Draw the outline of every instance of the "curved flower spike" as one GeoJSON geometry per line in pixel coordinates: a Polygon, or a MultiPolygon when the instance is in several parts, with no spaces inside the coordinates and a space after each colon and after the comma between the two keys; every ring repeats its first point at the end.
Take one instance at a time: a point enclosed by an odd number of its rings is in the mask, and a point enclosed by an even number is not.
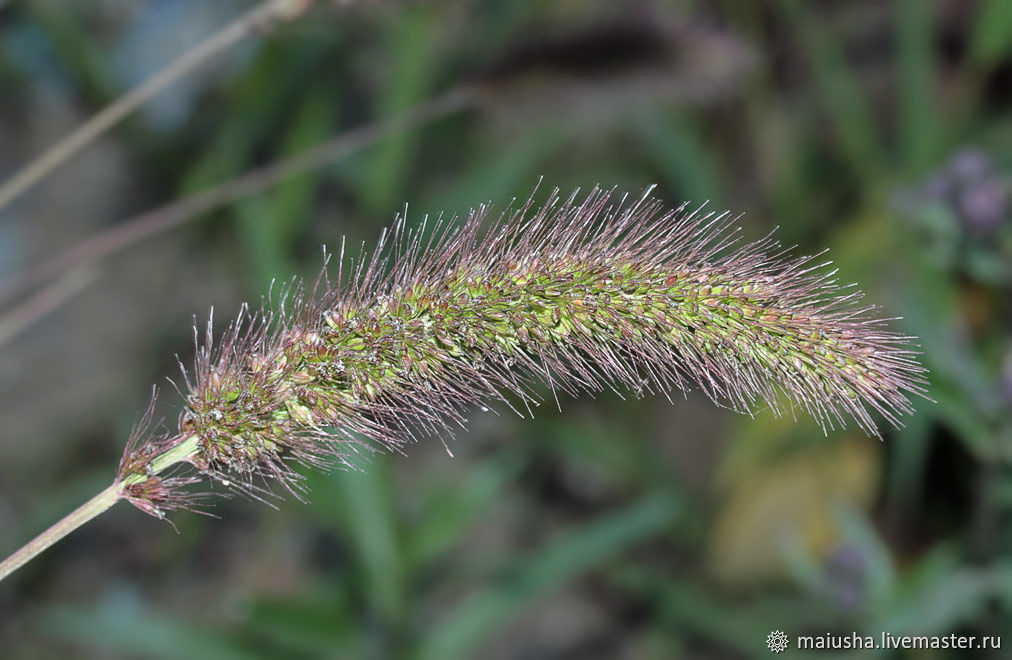
{"type": "Polygon", "coordinates": [[[227,484],[259,497],[275,479],[298,494],[300,478],[289,464],[356,463],[358,455],[378,449],[396,451],[419,436],[451,434],[468,407],[499,402],[523,413],[539,402],[532,380],[568,394],[613,388],[666,393],[698,388],[720,404],[748,412],[761,404],[780,412],[784,406],[806,410],[826,428],[854,421],[868,433],[878,435],[873,413],[893,424],[912,410],[908,395],[923,395],[925,380],[908,337],[895,333],[858,303],[861,293],[842,289],[823,265],[808,257],[791,257],[772,238],[742,244],[728,214],[665,209],[647,194],[633,201],[596,188],[583,198],[560,199],[557,190],[541,208],[529,200],[487,226],[488,206],[474,210],[459,228],[442,222],[410,232],[401,217],[371,255],[345,265],[343,246],[336,283],[323,273],[313,287],[291,286],[276,309],[251,316],[244,309],[215,346],[209,324],[191,373],[185,377],[185,405],[175,433],[129,447],[118,479],[134,484],[127,499],[156,515],[173,503],[192,501],[172,495],[169,481],[151,483],[151,462],[169,453],[227,484]]]}

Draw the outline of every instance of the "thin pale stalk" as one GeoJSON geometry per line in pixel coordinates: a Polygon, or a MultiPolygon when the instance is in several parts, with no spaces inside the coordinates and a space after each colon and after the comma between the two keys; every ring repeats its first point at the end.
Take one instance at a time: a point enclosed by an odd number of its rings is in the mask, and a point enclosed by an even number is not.
{"type": "MultiPolygon", "coordinates": [[[[124,497],[124,488],[142,480],[139,475],[129,475],[122,479],[118,479],[111,485],[50,527],[0,563],[0,581],[27,563],[73,531],[112,507],[118,500],[124,497]]],[[[160,473],[180,463],[187,461],[197,449],[197,438],[190,435],[151,459],[150,468],[152,474],[160,473]]]]}
{"type": "Polygon", "coordinates": [[[308,7],[308,0],[266,0],[174,61],[147,81],[120,97],[24,167],[0,187],[0,210],[42,179],[92,141],[163,90],[220,53],[250,35],[259,33],[275,21],[292,19],[308,7]]]}
{"type": "Polygon", "coordinates": [[[0,563],[0,580],[2,580],[71,532],[110,508],[120,497],[120,484],[113,484],[50,527],[0,563]]]}
{"type": "Polygon", "coordinates": [[[261,192],[290,178],[319,168],[367,147],[391,134],[430,122],[468,106],[474,97],[465,90],[456,90],[418,106],[402,114],[346,132],[307,150],[274,162],[170,204],[128,219],[25,270],[0,285],[0,304],[5,304],[11,300],[75,267],[96,262],[118,251],[159,234],[205,213],[261,192]]]}
{"type": "Polygon", "coordinates": [[[4,344],[71,299],[96,280],[97,274],[95,269],[87,266],[70,271],[61,278],[37,292],[30,298],[7,311],[0,318],[0,347],[4,344]]]}

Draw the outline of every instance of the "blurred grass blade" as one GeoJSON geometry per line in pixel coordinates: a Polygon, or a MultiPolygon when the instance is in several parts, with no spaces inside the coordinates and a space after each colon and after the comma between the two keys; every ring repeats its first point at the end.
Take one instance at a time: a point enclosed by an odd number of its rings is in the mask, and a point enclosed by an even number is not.
{"type": "Polygon", "coordinates": [[[880,623],[879,629],[899,634],[940,634],[959,629],[961,625],[978,621],[994,598],[1002,600],[1006,606],[1012,601],[1012,565],[1005,563],[986,569],[962,568],[938,572],[932,582],[909,594],[904,604],[897,608],[895,612],[880,623]]]}
{"type": "Polygon", "coordinates": [[[425,513],[415,524],[406,542],[406,561],[411,568],[417,570],[421,569],[460,539],[465,538],[468,528],[480,519],[486,511],[498,499],[509,495],[504,492],[509,484],[513,482],[524,462],[515,454],[486,460],[467,469],[460,483],[452,489],[447,488],[444,481],[425,503],[425,513]]]}
{"type": "Polygon", "coordinates": [[[927,415],[918,415],[910,418],[904,428],[897,430],[891,442],[891,474],[885,485],[890,509],[891,523],[902,528],[913,512],[916,505],[923,497],[927,483],[926,467],[928,463],[930,446],[931,418],[927,415]]]}
{"type": "Polygon", "coordinates": [[[841,503],[836,507],[835,516],[839,520],[844,539],[843,547],[853,550],[861,557],[865,587],[868,591],[866,598],[873,604],[885,602],[895,590],[897,581],[896,570],[891,550],[884,540],[877,532],[864,513],[852,506],[841,503]]]}
{"type": "Polygon", "coordinates": [[[840,43],[819,19],[811,13],[810,4],[796,0],[778,0],[793,29],[811,68],[819,95],[836,133],[844,156],[850,163],[856,177],[865,182],[875,181],[880,170],[887,163],[881,146],[882,142],[864,91],[848,65],[840,43]]]}
{"type": "Polygon", "coordinates": [[[300,4],[276,0],[265,0],[182,53],[140,84],[121,95],[39,155],[0,184],[0,210],[74,156],[83,148],[184,76],[241,40],[251,35],[261,35],[276,22],[296,20],[308,7],[309,3],[300,4]]]}
{"type": "MultiPolygon", "coordinates": [[[[437,33],[433,26],[437,15],[423,7],[410,9],[403,5],[395,15],[397,17],[386,36],[386,42],[392,55],[394,72],[384,87],[385,95],[379,102],[381,106],[379,115],[383,117],[397,116],[425,99],[430,90],[436,60],[434,38],[437,33]]],[[[402,131],[392,135],[380,145],[371,161],[367,178],[361,182],[363,189],[363,206],[370,213],[385,214],[401,200],[404,194],[404,181],[413,162],[418,137],[415,131],[402,131]]]]}
{"type": "MultiPolygon", "coordinates": [[[[317,184],[321,178],[321,170],[313,170],[293,177],[262,196],[248,200],[236,206],[239,234],[247,249],[259,282],[266,287],[280,273],[297,272],[290,255],[293,244],[311,214],[317,184]]],[[[337,104],[330,89],[312,92],[302,101],[290,126],[283,137],[277,158],[290,157],[323,142],[332,131],[332,108],[337,104]]]]}
{"type": "Polygon", "coordinates": [[[532,179],[532,172],[544,171],[544,161],[563,147],[571,132],[560,126],[547,123],[535,126],[521,135],[492,149],[475,149],[468,165],[445,192],[440,192],[437,197],[426,201],[426,208],[441,208],[466,210],[470,207],[490,199],[500,199],[529,184],[532,179]]]}
{"type": "Polygon", "coordinates": [[[460,657],[471,657],[480,642],[500,629],[538,597],[556,590],[585,573],[598,567],[630,547],[663,531],[678,512],[668,496],[652,495],[623,510],[602,516],[578,530],[568,533],[545,548],[521,561],[511,579],[499,588],[481,593],[469,598],[424,636],[419,657],[426,660],[447,660],[460,657]]]}
{"type": "Polygon", "coordinates": [[[113,607],[101,607],[95,610],[81,611],[62,608],[48,609],[42,620],[47,636],[71,641],[91,649],[102,649],[111,653],[87,657],[123,657],[174,660],[181,658],[213,658],[217,660],[255,660],[265,657],[258,653],[243,650],[239,642],[185,623],[174,621],[164,615],[136,610],[136,603],[123,603],[113,607]]]}
{"type": "Polygon", "coordinates": [[[357,565],[355,576],[374,610],[389,622],[396,621],[404,612],[404,565],[394,506],[391,479],[385,460],[374,460],[365,471],[335,472],[313,480],[311,489],[313,510],[340,538],[354,548],[357,565]],[[340,525],[335,525],[335,512],[341,517],[340,525]]]}
{"type": "Polygon", "coordinates": [[[336,589],[334,581],[320,580],[297,596],[285,595],[279,598],[261,600],[254,605],[246,625],[248,630],[255,630],[258,637],[268,643],[275,649],[273,656],[289,658],[363,657],[363,638],[359,626],[358,613],[348,590],[336,589]]]}
{"type": "Polygon", "coordinates": [[[1007,0],[981,0],[972,32],[970,47],[970,57],[974,63],[988,67],[994,66],[1012,53],[1012,3],[1007,0]]]}
{"type": "Polygon", "coordinates": [[[69,74],[74,86],[91,102],[107,102],[115,93],[106,53],[102,43],[89,33],[87,23],[77,11],[77,7],[68,6],[63,3],[32,1],[18,3],[18,8],[38,26],[46,38],[47,44],[60,64],[69,74]]]}
{"type": "MultiPolygon", "coordinates": [[[[654,572],[639,566],[628,566],[615,579],[622,587],[651,600],[657,611],[651,614],[660,624],[693,634],[716,644],[723,650],[733,650],[734,654],[727,656],[765,660],[771,656],[764,642],[771,629],[782,629],[792,618],[784,616],[778,617],[767,608],[754,604],[730,607],[726,603],[718,601],[707,591],[688,584],[658,577],[654,572]]],[[[801,623],[795,618],[794,624],[801,623]]]]}
{"type": "Polygon", "coordinates": [[[935,79],[933,55],[932,13],[921,0],[899,0],[896,5],[895,22],[898,48],[897,67],[898,90],[897,99],[898,108],[897,127],[906,168],[913,173],[921,173],[932,164],[943,125],[938,121],[931,82],[935,79]]]}
{"type": "Polygon", "coordinates": [[[721,197],[718,176],[707,151],[698,137],[699,132],[686,122],[665,118],[655,113],[639,117],[632,125],[644,150],[653,157],[671,190],[678,192],[680,197],[697,203],[721,197]]]}

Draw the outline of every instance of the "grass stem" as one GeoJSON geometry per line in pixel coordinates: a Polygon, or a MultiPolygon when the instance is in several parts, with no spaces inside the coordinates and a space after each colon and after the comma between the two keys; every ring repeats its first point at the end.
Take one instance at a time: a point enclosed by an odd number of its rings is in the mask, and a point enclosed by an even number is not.
{"type": "Polygon", "coordinates": [[[0,563],[0,581],[44,551],[71,532],[110,508],[120,497],[120,487],[119,483],[114,483],[53,525],[0,563]]]}
{"type": "MultiPolygon", "coordinates": [[[[121,478],[117,478],[115,482],[33,539],[0,563],[0,581],[1,581],[71,532],[107,510],[121,498],[130,499],[129,487],[142,481],[144,477],[132,474],[121,478]]],[[[175,465],[186,461],[197,449],[197,436],[188,436],[151,459],[149,466],[152,474],[160,473],[175,465]]]]}
{"type": "Polygon", "coordinates": [[[174,61],[151,78],[120,97],[28,164],[0,186],[0,210],[5,207],[92,141],[169,86],[247,36],[258,33],[278,20],[290,20],[307,7],[308,3],[298,0],[267,0],[249,11],[174,61]]]}

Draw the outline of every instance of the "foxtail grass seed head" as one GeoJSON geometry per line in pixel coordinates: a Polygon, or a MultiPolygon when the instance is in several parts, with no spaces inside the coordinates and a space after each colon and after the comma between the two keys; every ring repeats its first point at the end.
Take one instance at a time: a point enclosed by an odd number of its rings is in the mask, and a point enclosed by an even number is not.
{"type": "Polygon", "coordinates": [[[874,415],[892,424],[912,410],[909,395],[923,395],[925,380],[908,337],[889,331],[870,307],[859,306],[860,293],[837,285],[833,272],[810,257],[792,257],[771,237],[744,244],[728,215],[687,209],[667,210],[647,194],[635,201],[597,189],[582,197],[552,198],[539,208],[530,199],[488,224],[489,207],[476,208],[459,227],[440,221],[412,232],[401,217],[369,256],[346,261],[342,246],[333,282],[325,269],[315,284],[290,286],[271,309],[252,315],[244,309],[215,342],[209,321],[191,369],[184,369],[184,406],[175,432],[151,433],[141,427],[125,454],[117,477],[130,501],[152,515],[195,502],[181,491],[193,478],[160,474],[164,466],[184,462],[225,485],[259,497],[271,492],[274,480],[298,496],[302,484],[292,465],[356,464],[360,456],[379,450],[397,451],[418,437],[453,433],[470,407],[501,404],[526,415],[541,400],[532,382],[548,383],[553,396],[605,390],[669,393],[699,388],[717,403],[746,412],[763,404],[777,412],[802,408],[827,428],[853,421],[869,434],[878,435],[874,415]]]}

